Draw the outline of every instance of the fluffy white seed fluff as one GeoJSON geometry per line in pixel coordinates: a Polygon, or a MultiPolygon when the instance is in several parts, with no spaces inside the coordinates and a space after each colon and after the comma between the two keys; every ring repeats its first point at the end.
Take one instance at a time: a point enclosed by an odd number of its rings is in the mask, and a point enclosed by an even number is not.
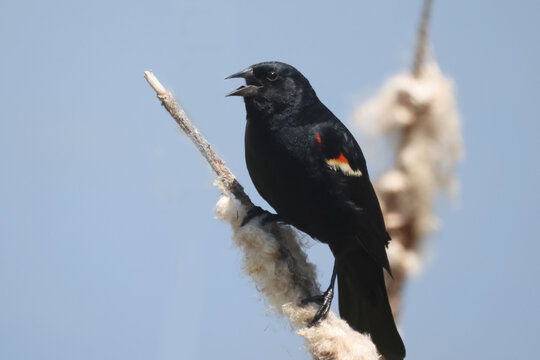
{"type": "MultiPolygon", "coordinates": [[[[457,184],[454,178],[455,168],[462,155],[462,143],[459,118],[455,103],[453,86],[451,80],[443,75],[437,65],[433,62],[423,65],[418,78],[405,72],[390,79],[376,96],[356,111],[355,117],[366,132],[375,136],[385,135],[392,139],[395,147],[395,161],[394,168],[382,175],[375,185],[385,208],[385,219],[390,232],[410,226],[415,237],[421,239],[440,225],[433,209],[435,197],[442,188],[454,192],[457,184]]],[[[421,242],[408,239],[407,246],[390,245],[391,267],[402,267],[410,271],[417,271],[419,266],[418,258],[421,242]],[[406,251],[413,251],[416,255],[404,256],[406,251]],[[393,252],[401,254],[394,257],[393,252]]],[[[397,231],[392,237],[400,237],[401,233],[397,231]]]]}
{"type": "Polygon", "coordinates": [[[264,294],[269,305],[279,313],[288,317],[291,324],[299,329],[296,333],[305,338],[307,348],[316,360],[377,360],[379,356],[373,343],[368,335],[358,333],[348,326],[346,322],[338,318],[334,313],[330,312],[327,318],[317,326],[306,327],[316,312],[315,306],[300,306],[300,301],[308,296],[321,293],[316,280],[315,267],[307,261],[307,256],[299,244],[294,230],[288,226],[271,223],[263,227],[258,219],[254,219],[241,228],[240,224],[246,213],[246,209],[235,199],[226,195],[222,195],[216,206],[217,218],[230,223],[233,231],[233,241],[243,252],[243,271],[250,276],[259,291],[264,294]]]}

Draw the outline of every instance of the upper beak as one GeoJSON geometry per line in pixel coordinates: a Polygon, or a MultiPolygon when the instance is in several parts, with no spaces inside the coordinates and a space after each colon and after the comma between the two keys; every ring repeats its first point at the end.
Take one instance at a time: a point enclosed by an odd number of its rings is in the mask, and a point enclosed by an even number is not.
{"type": "Polygon", "coordinates": [[[253,75],[253,70],[252,68],[248,68],[241,71],[226,77],[225,79],[238,78],[243,78],[245,79],[250,76],[253,75]]]}

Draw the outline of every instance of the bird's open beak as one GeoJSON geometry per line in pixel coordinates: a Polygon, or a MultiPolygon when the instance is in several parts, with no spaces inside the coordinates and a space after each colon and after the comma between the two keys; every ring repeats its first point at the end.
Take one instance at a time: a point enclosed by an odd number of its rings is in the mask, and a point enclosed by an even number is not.
{"type": "MultiPolygon", "coordinates": [[[[242,86],[234,90],[225,96],[238,96],[247,97],[254,96],[259,86],[251,85],[242,86]]],[[[237,78],[241,78],[246,79],[246,83],[253,75],[253,68],[248,68],[241,71],[231,75],[225,78],[226,79],[237,78]]]]}

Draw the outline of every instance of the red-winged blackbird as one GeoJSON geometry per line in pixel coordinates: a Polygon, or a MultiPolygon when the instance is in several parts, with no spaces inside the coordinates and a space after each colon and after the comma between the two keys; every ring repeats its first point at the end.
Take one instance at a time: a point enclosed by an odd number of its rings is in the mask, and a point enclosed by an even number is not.
{"type": "MultiPolygon", "coordinates": [[[[405,349],[393,319],[385,287],[383,268],[390,272],[386,249],[390,238],[386,230],[380,206],[369,177],[364,156],[358,144],[345,126],[319,100],[307,79],[292,66],[278,62],[264,62],[252,66],[227,78],[244,78],[247,86],[242,86],[230,93],[244,98],[247,115],[245,138],[245,157],[250,176],[258,192],[276,211],[279,219],[294,226],[314,238],[328,244],[335,258],[334,271],[329,289],[323,294],[306,300],[320,302],[322,306],[312,322],[314,325],[327,314],[333,295],[334,282],[337,273],[340,315],[357,331],[370,334],[379,352],[388,360],[405,358],[405,349]]],[[[245,221],[263,211],[259,209],[249,214],[245,221]]]]}

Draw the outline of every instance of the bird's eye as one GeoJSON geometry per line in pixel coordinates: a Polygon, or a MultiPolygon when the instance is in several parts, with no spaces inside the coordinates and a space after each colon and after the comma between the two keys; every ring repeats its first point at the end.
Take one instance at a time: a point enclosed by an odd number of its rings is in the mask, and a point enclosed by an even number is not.
{"type": "Polygon", "coordinates": [[[270,81],[275,81],[277,78],[278,77],[276,72],[274,71],[269,71],[271,72],[267,73],[266,78],[270,81]]]}

